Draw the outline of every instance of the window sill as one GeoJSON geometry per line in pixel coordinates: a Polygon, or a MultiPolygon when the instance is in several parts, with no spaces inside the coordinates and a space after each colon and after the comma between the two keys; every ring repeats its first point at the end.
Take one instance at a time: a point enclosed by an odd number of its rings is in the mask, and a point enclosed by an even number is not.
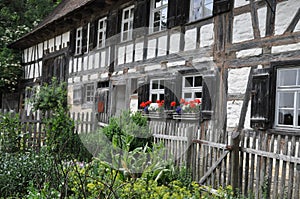
{"type": "Polygon", "coordinates": [[[288,128],[284,127],[286,128],[280,127],[275,127],[273,128],[268,130],[268,132],[273,133],[271,134],[286,135],[299,135],[300,133],[300,128],[288,128]]]}
{"type": "Polygon", "coordinates": [[[199,22],[204,21],[210,19],[214,17],[214,15],[210,15],[210,16],[205,17],[195,20],[191,21],[190,19],[186,24],[187,26],[195,24],[199,22]]]}
{"type": "Polygon", "coordinates": [[[149,30],[148,35],[148,37],[151,37],[149,38],[153,37],[154,38],[160,36],[164,36],[166,33],[167,35],[168,29],[164,29],[164,30],[154,32],[150,32],[149,30]]]}

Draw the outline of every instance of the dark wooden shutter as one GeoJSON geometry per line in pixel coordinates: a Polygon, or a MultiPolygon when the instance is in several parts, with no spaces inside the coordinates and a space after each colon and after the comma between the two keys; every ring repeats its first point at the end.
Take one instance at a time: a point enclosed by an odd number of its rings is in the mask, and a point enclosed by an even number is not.
{"type": "Polygon", "coordinates": [[[188,21],[189,16],[189,12],[190,0],[170,0],[168,3],[168,14],[167,27],[170,28],[184,24],[188,21]]]}
{"type": "Polygon", "coordinates": [[[90,50],[94,49],[97,45],[97,26],[98,22],[97,24],[98,21],[96,20],[90,23],[89,41],[89,50],[90,50]]]}
{"type": "Polygon", "coordinates": [[[164,89],[164,98],[165,102],[164,106],[166,110],[170,110],[172,109],[171,104],[171,102],[175,101],[178,106],[181,97],[182,81],[182,80],[181,76],[176,76],[176,77],[163,81],[165,82],[164,89]]]}
{"type": "Polygon", "coordinates": [[[76,29],[74,29],[70,31],[70,36],[69,49],[69,53],[70,55],[74,55],[75,51],[76,35],[76,29]]]}
{"type": "Polygon", "coordinates": [[[139,107],[138,106],[139,110],[141,108],[140,105],[143,102],[145,102],[149,100],[150,85],[147,81],[147,83],[145,83],[139,86],[137,90],[138,92],[138,105],[139,107]]]}
{"type": "Polygon", "coordinates": [[[134,30],[133,35],[134,38],[137,38],[144,35],[146,30],[145,27],[149,27],[149,23],[150,5],[150,0],[137,0],[139,1],[135,1],[134,14],[134,19],[133,26],[134,30]]]}
{"type": "Polygon", "coordinates": [[[270,90],[272,89],[271,86],[271,69],[267,68],[268,69],[259,69],[254,72],[252,80],[252,91],[251,96],[252,94],[251,109],[251,116],[250,120],[252,128],[257,129],[264,130],[270,127],[271,127],[272,122],[271,121],[271,111],[270,107],[271,103],[270,90]]]}
{"type": "Polygon", "coordinates": [[[117,33],[117,17],[118,19],[117,11],[115,10],[110,12],[107,18],[107,31],[106,38],[110,40],[110,37],[113,41],[112,37],[117,33]]]}
{"type": "Polygon", "coordinates": [[[232,1],[230,0],[214,0],[213,10],[213,14],[216,15],[226,12],[230,11],[230,10],[232,6],[232,1]]]}
{"type": "Polygon", "coordinates": [[[205,75],[203,76],[202,91],[202,95],[201,112],[201,116],[203,120],[207,120],[211,119],[213,112],[215,104],[216,94],[216,76],[213,74],[208,74],[210,75],[205,75]]]}
{"type": "Polygon", "coordinates": [[[87,24],[83,26],[82,31],[82,53],[88,52],[87,51],[87,46],[88,48],[87,44],[88,46],[87,41],[88,26],[87,24]]]}

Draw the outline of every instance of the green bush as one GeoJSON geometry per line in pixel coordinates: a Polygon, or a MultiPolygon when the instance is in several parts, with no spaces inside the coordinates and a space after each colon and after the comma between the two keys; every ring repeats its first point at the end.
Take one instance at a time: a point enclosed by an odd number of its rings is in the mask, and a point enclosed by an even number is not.
{"type": "Polygon", "coordinates": [[[36,153],[30,152],[25,153],[14,153],[16,154],[2,153],[0,155],[0,197],[4,198],[11,197],[21,197],[25,195],[28,187],[31,182],[36,187],[40,187],[46,182],[51,182],[52,185],[58,184],[58,175],[56,175],[56,166],[51,156],[45,152],[36,153]]]}

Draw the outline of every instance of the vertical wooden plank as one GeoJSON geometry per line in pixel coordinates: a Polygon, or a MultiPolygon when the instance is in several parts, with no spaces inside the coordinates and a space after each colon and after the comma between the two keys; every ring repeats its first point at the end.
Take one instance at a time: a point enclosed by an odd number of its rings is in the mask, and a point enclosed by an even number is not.
{"type": "MultiPolygon", "coordinates": [[[[248,196],[248,190],[249,174],[249,163],[250,159],[249,157],[249,153],[245,153],[245,166],[244,171],[245,169],[244,177],[244,183],[243,192],[245,196],[248,196]]],[[[249,133],[248,131],[246,132],[245,133],[245,148],[250,148],[250,144],[249,133]]],[[[240,180],[243,180],[241,177],[240,176],[240,180]]]]}
{"type": "MultiPolygon", "coordinates": [[[[284,160],[282,166],[281,171],[281,175],[280,192],[280,198],[282,198],[286,197],[285,195],[286,189],[285,185],[286,177],[286,172],[287,162],[285,161],[284,160]]],[[[285,137],[283,150],[282,151],[283,155],[287,155],[288,150],[288,146],[289,138],[287,134],[285,137]]]]}
{"type": "MultiPolygon", "coordinates": [[[[261,161],[261,156],[257,155],[256,164],[255,172],[256,172],[255,193],[255,198],[259,198],[261,197],[260,180],[261,180],[260,177],[261,161]]],[[[258,141],[256,149],[259,150],[261,149],[262,138],[262,136],[261,132],[258,132],[258,137],[257,141],[258,141]]]]}
{"type": "MultiPolygon", "coordinates": [[[[300,197],[300,164],[299,162],[296,166],[296,173],[295,188],[295,199],[299,199],[300,197]]],[[[298,146],[298,159],[300,156],[300,138],[299,136],[297,140],[298,146]]]]}
{"type": "MultiPolygon", "coordinates": [[[[238,186],[240,193],[243,193],[243,179],[244,163],[244,153],[242,152],[240,152],[239,162],[239,166],[238,173],[239,171],[238,182],[238,186]]],[[[243,147],[244,147],[245,143],[245,133],[243,130],[240,135],[240,146],[243,147]]]]}
{"type": "MultiPolygon", "coordinates": [[[[294,179],[294,174],[295,164],[291,162],[289,164],[289,174],[288,189],[288,193],[287,197],[290,198],[295,198],[293,197],[294,179]]],[[[291,157],[295,157],[296,142],[295,138],[296,140],[295,136],[292,136],[291,140],[291,144],[290,155],[291,157]]]]}
{"type": "MultiPolygon", "coordinates": [[[[272,180],[273,174],[272,176],[273,172],[273,158],[269,158],[269,160],[267,164],[268,166],[267,170],[268,182],[267,182],[268,184],[267,195],[269,199],[271,197],[271,193],[273,193],[272,189],[273,185],[272,180]]],[[[275,139],[274,133],[273,135],[272,133],[270,140],[269,148],[269,152],[273,153],[275,152],[274,148],[275,144],[274,145],[275,139]]]]}
{"type": "MultiPolygon", "coordinates": [[[[260,171],[260,184],[259,189],[261,190],[261,194],[260,197],[267,197],[264,192],[267,190],[264,190],[266,183],[267,183],[266,178],[266,164],[267,158],[265,157],[261,157],[261,161],[260,162],[261,166],[260,171]]],[[[262,151],[267,151],[267,145],[268,137],[267,133],[263,132],[261,132],[262,134],[262,142],[260,143],[261,147],[260,147],[262,151]]]]}
{"type": "Polygon", "coordinates": [[[191,159],[192,156],[191,155],[193,149],[192,148],[192,144],[193,132],[193,128],[189,127],[190,128],[186,128],[186,132],[185,132],[187,139],[187,143],[186,158],[186,168],[189,170],[190,169],[192,164],[191,159]]]}
{"type": "MultiPolygon", "coordinates": [[[[276,199],[279,198],[279,193],[278,189],[279,183],[279,172],[280,160],[276,159],[275,167],[274,184],[274,197],[272,198],[276,199]]],[[[276,149],[276,153],[278,153],[279,155],[281,148],[281,135],[279,135],[277,136],[276,149]]]]}
{"type": "MultiPolygon", "coordinates": [[[[255,164],[256,156],[253,154],[251,154],[251,158],[250,173],[249,188],[248,190],[252,193],[250,194],[254,194],[254,182],[255,184],[254,180],[255,166],[255,164]]],[[[256,140],[257,135],[255,131],[254,130],[252,137],[251,135],[252,139],[252,147],[250,148],[255,149],[256,147],[256,140]]]]}

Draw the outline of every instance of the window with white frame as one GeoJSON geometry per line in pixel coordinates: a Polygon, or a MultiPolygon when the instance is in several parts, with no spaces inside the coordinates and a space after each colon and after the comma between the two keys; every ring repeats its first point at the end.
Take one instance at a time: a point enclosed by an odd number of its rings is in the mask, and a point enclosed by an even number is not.
{"type": "Polygon", "coordinates": [[[279,68],[277,71],[276,97],[276,110],[275,114],[276,116],[275,120],[275,124],[280,127],[295,127],[300,128],[300,67],[296,68],[279,68]]]}
{"type": "Polygon", "coordinates": [[[212,15],[213,7],[213,0],[191,0],[190,9],[190,21],[195,21],[212,15]]]}
{"type": "Polygon", "coordinates": [[[193,100],[196,99],[201,99],[202,97],[202,76],[198,75],[191,75],[189,76],[184,76],[183,79],[182,94],[182,98],[183,98],[187,101],[193,100]]]}
{"type": "Polygon", "coordinates": [[[134,6],[130,6],[130,7],[123,9],[122,19],[121,36],[121,41],[127,41],[132,39],[133,26],[134,12],[134,6]]]}
{"type": "Polygon", "coordinates": [[[167,20],[168,4],[168,0],[151,0],[151,5],[150,24],[150,33],[161,31],[167,28],[167,20]]]}
{"type": "Polygon", "coordinates": [[[98,22],[97,38],[97,48],[100,48],[105,47],[106,31],[107,18],[105,17],[101,19],[98,22]]]}
{"type": "Polygon", "coordinates": [[[82,50],[82,37],[83,31],[82,27],[81,27],[77,29],[76,32],[76,41],[75,54],[81,54],[82,50]]]}
{"type": "Polygon", "coordinates": [[[164,80],[151,80],[150,85],[150,102],[151,100],[154,104],[157,100],[164,100],[164,80]]]}
{"type": "Polygon", "coordinates": [[[74,86],[73,91],[73,104],[81,104],[82,100],[82,87],[80,86],[74,86]]]}
{"type": "Polygon", "coordinates": [[[86,84],[85,87],[85,102],[92,102],[94,101],[94,97],[95,89],[94,83],[89,83],[91,84],[86,84]]]}

